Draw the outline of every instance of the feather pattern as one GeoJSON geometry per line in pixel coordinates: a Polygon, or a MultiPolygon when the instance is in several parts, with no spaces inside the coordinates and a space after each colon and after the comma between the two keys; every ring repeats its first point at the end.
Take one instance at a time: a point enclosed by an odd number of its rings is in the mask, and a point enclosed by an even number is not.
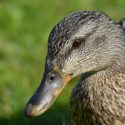
{"type": "Polygon", "coordinates": [[[123,20],[119,23],[117,23],[110,18],[102,12],[94,11],[82,11],[74,13],[67,16],[55,26],[51,32],[49,37],[48,50],[48,61],[57,66],[64,72],[67,74],[72,74],[74,77],[81,74],[81,79],[78,83],[73,90],[70,100],[70,107],[72,120],[74,125],[125,125],[125,31],[124,33],[125,27],[125,21],[123,20]],[[81,45],[77,49],[73,49],[72,45],[75,39],[79,39],[83,40],[81,45]]]}

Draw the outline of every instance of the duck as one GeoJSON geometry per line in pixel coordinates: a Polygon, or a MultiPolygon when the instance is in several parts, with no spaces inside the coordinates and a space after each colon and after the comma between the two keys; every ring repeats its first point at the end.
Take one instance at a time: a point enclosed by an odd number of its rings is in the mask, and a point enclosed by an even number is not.
{"type": "Polygon", "coordinates": [[[45,71],[41,82],[38,88],[26,105],[24,112],[26,116],[33,117],[40,115],[47,111],[51,107],[53,103],[72,78],[80,75],[80,79],[74,88],[71,94],[70,101],[70,107],[71,117],[73,125],[125,125],[125,33],[124,20],[118,23],[111,19],[108,15],[101,11],[80,11],[72,13],[65,17],[54,27],[50,33],[48,40],[48,49],[46,57],[45,66],[45,71]]]}

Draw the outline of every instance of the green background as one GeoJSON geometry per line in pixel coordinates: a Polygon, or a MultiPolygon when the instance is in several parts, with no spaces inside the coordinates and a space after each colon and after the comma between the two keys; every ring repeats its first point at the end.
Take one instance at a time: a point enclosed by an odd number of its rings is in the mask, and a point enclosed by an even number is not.
{"type": "Polygon", "coordinates": [[[23,110],[26,103],[36,89],[39,84],[41,80],[44,69],[44,64],[47,48],[47,41],[49,33],[55,24],[60,20],[66,15],[72,12],[80,10],[100,10],[105,12],[115,20],[119,20],[125,16],[125,0],[0,0],[0,125],[69,125],[71,124],[70,120],[70,116],[68,108],[69,104],[69,97],[72,89],[77,79],[71,81],[69,84],[58,98],[52,107],[45,114],[35,118],[31,119],[24,117],[23,110]]]}

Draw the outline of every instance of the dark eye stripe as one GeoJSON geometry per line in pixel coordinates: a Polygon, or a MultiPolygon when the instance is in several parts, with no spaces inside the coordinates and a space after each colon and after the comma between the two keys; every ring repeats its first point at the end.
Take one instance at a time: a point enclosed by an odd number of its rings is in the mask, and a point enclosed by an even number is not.
{"type": "Polygon", "coordinates": [[[93,29],[90,33],[86,34],[87,35],[83,38],[79,38],[75,39],[72,45],[72,48],[75,49],[79,48],[82,43],[85,43],[86,39],[92,35],[92,33],[93,35],[96,30],[97,30],[98,26],[97,26],[94,28],[93,29]]]}

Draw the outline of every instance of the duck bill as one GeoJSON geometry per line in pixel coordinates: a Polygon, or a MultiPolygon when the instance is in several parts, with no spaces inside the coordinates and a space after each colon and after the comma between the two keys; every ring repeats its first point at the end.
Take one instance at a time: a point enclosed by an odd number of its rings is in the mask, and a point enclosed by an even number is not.
{"type": "Polygon", "coordinates": [[[66,75],[62,72],[58,70],[48,71],[48,68],[46,68],[45,71],[43,78],[43,79],[40,85],[34,94],[28,102],[25,108],[24,112],[26,116],[31,117],[37,116],[44,113],[44,112],[48,110],[55,100],[56,98],[60,93],[69,81],[71,80],[72,76],[70,75],[66,75]]]}

